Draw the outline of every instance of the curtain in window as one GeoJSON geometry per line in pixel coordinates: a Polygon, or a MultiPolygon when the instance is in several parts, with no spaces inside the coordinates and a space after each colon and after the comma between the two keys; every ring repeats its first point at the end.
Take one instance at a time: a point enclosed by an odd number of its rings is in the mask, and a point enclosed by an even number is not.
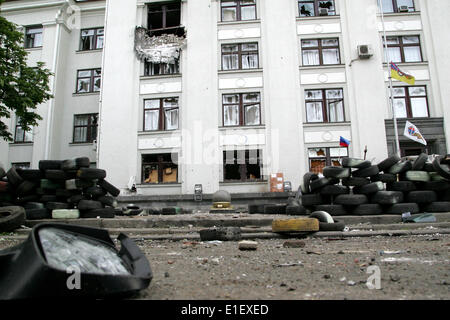
{"type": "Polygon", "coordinates": [[[302,54],[303,60],[303,65],[305,66],[320,65],[319,55],[319,51],[317,50],[303,50],[302,54]]]}
{"type": "Polygon", "coordinates": [[[236,54],[232,54],[234,55],[224,55],[223,58],[223,70],[232,70],[237,69],[239,68],[238,59],[238,55],[236,54]]]}
{"type": "Polygon", "coordinates": [[[170,110],[166,110],[165,113],[165,129],[168,130],[174,130],[178,129],[178,109],[174,109],[170,110]]]}
{"type": "Polygon", "coordinates": [[[254,105],[245,107],[245,125],[258,125],[260,124],[260,120],[259,103],[258,105],[254,105]]]}
{"type": "Polygon", "coordinates": [[[343,103],[344,102],[341,101],[337,102],[329,102],[328,104],[328,108],[327,113],[328,111],[328,121],[331,122],[343,122],[344,120],[344,112],[343,103]]]}
{"type": "Polygon", "coordinates": [[[336,47],[335,49],[324,49],[322,50],[323,58],[323,64],[327,65],[328,64],[339,64],[340,62],[339,55],[339,51],[336,47]]]}
{"type": "Polygon", "coordinates": [[[427,102],[425,97],[422,97],[418,98],[411,98],[411,108],[412,116],[415,117],[428,117],[429,115],[428,116],[427,102]]]}
{"type": "Polygon", "coordinates": [[[422,61],[421,52],[420,47],[404,47],[404,50],[405,62],[418,62],[422,61]]]}
{"type": "Polygon", "coordinates": [[[378,0],[380,4],[381,1],[383,8],[383,12],[386,13],[390,13],[394,12],[393,1],[394,0],[378,0]]]}
{"type": "Polygon", "coordinates": [[[98,31],[97,29],[97,38],[96,49],[100,49],[103,48],[104,38],[104,31],[103,29],[99,29],[98,31]]]}
{"type": "Polygon", "coordinates": [[[241,20],[252,20],[256,19],[256,15],[255,6],[247,6],[245,7],[241,7],[241,20]]]}
{"type": "Polygon", "coordinates": [[[251,69],[258,68],[258,55],[256,54],[243,54],[242,57],[242,68],[245,69],[251,69]]]}
{"type": "Polygon", "coordinates": [[[396,98],[398,99],[394,99],[394,106],[396,113],[396,117],[399,118],[407,118],[406,103],[404,98],[400,99],[396,98]]]}
{"type": "Polygon", "coordinates": [[[83,30],[81,33],[81,50],[89,50],[94,49],[94,30],[83,30]]]}
{"type": "Polygon", "coordinates": [[[158,126],[159,120],[159,110],[146,110],[145,113],[145,126],[144,130],[147,131],[158,130],[159,128],[159,124],[158,126]]]}
{"type": "Polygon", "coordinates": [[[322,103],[320,102],[308,102],[307,104],[306,102],[307,114],[307,121],[310,122],[322,122],[324,121],[323,114],[322,103]]]}
{"type": "Polygon", "coordinates": [[[239,125],[239,106],[237,105],[227,105],[225,106],[224,107],[224,126],[235,126],[239,125]]]}
{"type": "Polygon", "coordinates": [[[402,62],[400,47],[388,47],[387,50],[385,58],[385,62],[402,62]]]}

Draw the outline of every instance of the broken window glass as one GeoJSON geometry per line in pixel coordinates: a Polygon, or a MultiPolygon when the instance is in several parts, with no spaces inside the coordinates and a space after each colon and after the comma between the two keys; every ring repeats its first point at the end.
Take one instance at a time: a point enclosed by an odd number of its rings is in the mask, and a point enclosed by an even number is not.
{"type": "Polygon", "coordinates": [[[30,48],[41,47],[43,38],[42,36],[43,34],[43,30],[42,26],[38,26],[34,27],[27,27],[25,33],[25,46],[26,48],[30,48]]]}
{"type": "Polygon", "coordinates": [[[299,0],[298,4],[300,15],[300,17],[320,16],[335,15],[336,13],[334,4],[334,0],[309,0],[305,1],[303,0],[299,0]]]}
{"type": "Polygon", "coordinates": [[[178,99],[171,98],[169,99],[164,99],[165,119],[165,130],[174,130],[178,129],[178,99]]]}
{"type": "Polygon", "coordinates": [[[224,126],[238,126],[239,124],[239,105],[228,105],[224,106],[224,126]]]}
{"type": "Polygon", "coordinates": [[[244,94],[229,94],[223,95],[223,125],[226,126],[261,125],[260,112],[260,93],[246,93],[244,94]]]}
{"type": "Polygon", "coordinates": [[[162,34],[167,34],[171,33],[175,34],[177,32],[176,28],[180,26],[181,9],[180,2],[173,2],[175,3],[154,4],[148,5],[148,29],[153,32],[156,31],[161,31],[154,35],[158,36],[162,34]]]}
{"type": "Polygon", "coordinates": [[[74,115],[74,124],[73,143],[90,143],[94,141],[97,137],[98,114],[86,114],[82,115],[74,115]]]}
{"type": "Polygon", "coordinates": [[[307,112],[307,121],[310,123],[320,122],[324,122],[323,113],[323,106],[321,102],[309,102],[306,104],[307,112]]]}
{"type": "Polygon", "coordinates": [[[142,155],[142,179],[143,183],[152,183],[156,184],[163,183],[174,183],[178,182],[178,154],[174,153],[174,154],[167,153],[169,154],[156,154],[142,155]]]}
{"type": "Polygon", "coordinates": [[[222,21],[239,21],[252,20],[256,19],[256,4],[255,0],[237,0],[233,1],[225,0],[221,0],[221,9],[222,21]]]}
{"type": "Polygon", "coordinates": [[[253,149],[251,150],[229,150],[223,152],[224,162],[224,181],[257,181],[262,179],[262,151],[257,149],[253,149]]]}

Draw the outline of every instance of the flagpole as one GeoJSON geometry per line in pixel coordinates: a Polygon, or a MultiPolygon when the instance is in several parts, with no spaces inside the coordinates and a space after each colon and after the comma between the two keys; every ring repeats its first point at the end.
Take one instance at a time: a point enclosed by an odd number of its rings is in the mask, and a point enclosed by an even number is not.
{"type": "Polygon", "coordinates": [[[395,137],[395,143],[396,153],[400,158],[401,156],[399,138],[397,122],[396,111],[394,106],[393,83],[391,74],[390,70],[391,66],[390,63],[392,63],[388,49],[386,32],[384,19],[383,0],[380,0],[379,3],[380,3],[380,7],[382,23],[384,43],[388,66],[389,83],[390,95],[390,105],[392,110],[393,116],[394,127],[395,137]]]}

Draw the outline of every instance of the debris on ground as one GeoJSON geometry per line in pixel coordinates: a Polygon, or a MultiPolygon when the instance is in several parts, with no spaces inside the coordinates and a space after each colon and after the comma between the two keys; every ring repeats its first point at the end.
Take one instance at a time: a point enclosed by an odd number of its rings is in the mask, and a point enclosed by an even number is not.
{"type": "Polygon", "coordinates": [[[254,241],[244,240],[239,242],[238,245],[239,250],[257,250],[258,243],[254,241]]]}

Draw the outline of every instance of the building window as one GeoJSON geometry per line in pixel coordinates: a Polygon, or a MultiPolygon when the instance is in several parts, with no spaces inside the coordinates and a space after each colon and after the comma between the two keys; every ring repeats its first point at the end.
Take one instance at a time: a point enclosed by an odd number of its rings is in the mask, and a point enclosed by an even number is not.
{"type": "MultiPolygon", "coordinates": [[[[180,29],[180,25],[181,9],[180,2],[176,1],[172,1],[171,3],[159,4],[152,4],[148,6],[148,28],[151,32],[150,36],[158,36],[162,34],[176,34],[180,29]]],[[[182,33],[184,34],[184,30],[182,33]]]]}
{"type": "MultiPolygon", "coordinates": [[[[420,42],[420,36],[391,36],[387,38],[387,46],[388,54],[386,53],[385,61],[388,62],[400,63],[405,62],[422,62],[422,58],[420,42]]],[[[383,45],[384,43],[384,37],[383,39],[383,45]]]]}
{"type": "Polygon", "coordinates": [[[179,119],[179,109],[178,98],[172,97],[173,98],[152,99],[148,99],[144,100],[144,131],[163,131],[174,130],[178,129],[179,119]]]}
{"type": "Polygon", "coordinates": [[[101,69],[90,69],[86,70],[77,70],[77,84],[76,93],[80,93],[99,92],[101,85],[101,69]]]}
{"type": "Polygon", "coordinates": [[[312,0],[306,1],[300,0],[298,2],[300,17],[321,16],[336,15],[334,0],[312,0]]]}
{"type": "Polygon", "coordinates": [[[427,91],[425,86],[413,86],[409,87],[393,87],[394,105],[396,113],[396,118],[424,118],[429,117],[428,105],[427,98],[427,91]]]}
{"type": "Polygon", "coordinates": [[[20,123],[19,124],[20,119],[18,116],[16,119],[15,133],[14,142],[17,143],[21,143],[32,142],[33,140],[33,131],[32,129],[28,131],[23,130],[23,128],[20,123]]]}
{"type": "Polygon", "coordinates": [[[89,114],[75,115],[74,118],[73,141],[73,143],[92,143],[97,137],[98,115],[97,113],[95,114],[89,114]]]}
{"type": "Polygon", "coordinates": [[[179,62],[177,59],[173,64],[165,63],[154,63],[146,61],[145,60],[144,67],[144,76],[162,75],[175,74],[179,74],[179,62]]]}
{"type": "Polygon", "coordinates": [[[178,154],[167,154],[158,154],[142,155],[142,183],[150,184],[173,183],[178,183],[178,154]]]}
{"type": "Polygon", "coordinates": [[[104,37],[104,28],[92,28],[94,29],[89,29],[81,30],[80,50],[83,51],[99,49],[103,49],[104,37]]]}
{"type": "Polygon", "coordinates": [[[15,168],[16,169],[30,169],[31,167],[31,166],[30,162],[21,162],[19,163],[11,163],[11,166],[15,168]]]}
{"type": "Polygon", "coordinates": [[[323,168],[327,166],[341,166],[341,161],[343,157],[348,157],[348,148],[335,148],[324,147],[320,148],[312,148],[308,149],[310,172],[318,174],[323,174],[323,168]]]}
{"type": "Polygon", "coordinates": [[[256,69],[259,67],[258,56],[258,43],[245,43],[243,44],[232,44],[222,45],[222,70],[233,70],[256,69]]]}
{"type": "Polygon", "coordinates": [[[307,120],[308,123],[327,123],[344,122],[345,120],[344,112],[343,89],[321,89],[319,90],[305,90],[305,97],[307,120]]]}
{"type": "Polygon", "coordinates": [[[25,30],[25,48],[31,48],[42,47],[43,33],[43,27],[41,26],[33,26],[31,27],[26,27],[25,30]]]}
{"type": "Polygon", "coordinates": [[[256,0],[221,0],[221,17],[222,21],[234,21],[255,20],[256,18],[256,0]]]}
{"type": "Polygon", "coordinates": [[[336,37],[332,39],[309,39],[301,41],[303,66],[333,65],[340,64],[340,60],[339,41],[336,37]]]}
{"type": "Polygon", "coordinates": [[[253,150],[232,150],[223,152],[224,162],[224,181],[227,182],[237,181],[242,182],[261,181],[263,180],[262,167],[262,151],[255,149],[253,150]]]}
{"type": "Polygon", "coordinates": [[[261,120],[260,113],[261,115],[260,104],[260,93],[243,93],[239,94],[223,94],[223,126],[244,126],[261,125],[261,120]]]}
{"type": "Polygon", "coordinates": [[[380,2],[382,2],[383,12],[386,13],[396,13],[411,12],[415,12],[414,0],[378,0],[379,4],[380,8],[381,7],[380,2]]]}

